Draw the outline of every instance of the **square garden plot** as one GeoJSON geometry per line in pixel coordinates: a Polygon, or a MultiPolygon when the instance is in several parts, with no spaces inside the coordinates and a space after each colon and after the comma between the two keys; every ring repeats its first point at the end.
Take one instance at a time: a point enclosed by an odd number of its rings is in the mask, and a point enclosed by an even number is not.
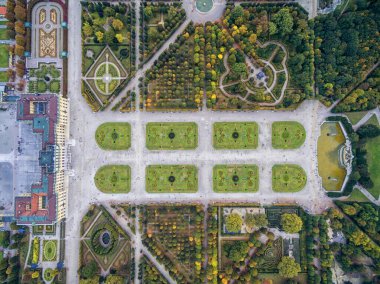
{"type": "Polygon", "coordinates": [[[213,126],[213,147],[216,149],[256,149],[258,145],[258,126],[256,122],[216,122],[213,126]]]}
{"type": "Polygon", "coordinates": [[[95,135],[96,141],[100,148],[104,150],[128,150],[131,146],[131,127],[129,123],[113,122],[109,122],[100,125],[97,129],[95,135]]]}
{"type": "Polygon", "coordinates": [[[152,193],[192,193],[197,192],[198,188],[198,170],[196,166],[192,165],[151,165],[146,168],[146,191],[152,193]]]}
{"type": "Polygon", "coordinates": [[[272,123],[272,147],[276,149],[294,149],[298,148],[302,146],[304,142],[306,137],[306,133],[305,129],[302,124],[295,121],[280,121],[272,123]]]}
{"type": "Polygon", "coordinates": [[[186,150],[195,149],[198,145],[198,127],[196,123],[190,122],[156,123],[147,123],[146,130],[146,147],[150,150],[186,150]]]}
{"type": "Polygon", "coordinates": [[[213,190],[216,192],[257,192],[259,187],[258,166],[250,164],[252,165],[215,165],[213,169],[213,190]]]}

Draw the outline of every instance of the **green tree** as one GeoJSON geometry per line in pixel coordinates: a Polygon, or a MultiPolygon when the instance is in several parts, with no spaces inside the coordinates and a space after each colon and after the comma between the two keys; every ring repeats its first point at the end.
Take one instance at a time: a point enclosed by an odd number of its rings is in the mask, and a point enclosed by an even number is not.
{"type": "Polygon", "coordinates": [[[225,246],[225,250],[227,257],[231,260],[235,262],[241,261],[247,255],[249,248],[248,243],[244,241],[236,241],[231,244],[229,244],[225,246]]]}
{"type": "Polygon", "coordinates": [[[115,275],[108,275],[106,279],[105,284],[121,284],[125,283],[125,281],[123,277],[115,275]]]}
{"type": "Polygon", "coordinates": [[[239,214],[235,213],[230,213],[226,218],[225,225],[226,223],[226,229],[230,232],[239,232],[243,223],[243,219],[242,218],[239,214]]]}
{"type": "Polygon", "coordinates": [[[151,6],[148,6],[144,8],[144,14],[147,19],[151,19],[149,18],[153,17],[153,11],[151,6]]]}
{"type": "Polygon", "coordinates": [[[302,220],[297,214],[291,213],[285,213],[281,215],[281,225],[283,230],[288,233],[298,233],[302,228],[303,224],[302,220]]]}
{"type": "Polygon", "coordinates": [[[86,37],[89,37],[93,35],[93,30],[91,25],[87,22],[85,22],[83,26],[83,32],[86,37]]]}
{"type": "Polygon", "coordinates": [[[269,22],[269,34],[272,35],[276,34],[277,32],[277,27],[275,23],[271,22],[269,22]]]}
{"type": "Polygon", "coordinates": [[[119,31],[123,29],[124,25],[122,21],[118,19],[114,19],[112,22],[112,27],[117,31],[119,31]]]}
{"type": "Polygon", "coordinates": [[[81,277],[86,278],[93,278],[96,274],[98,270],[98,266],[96,262],[97,261],[92,261],[82,267],[80,270],[80,273],[81,277]]]}
{"type": "Polygon", "coordinates": [[[105,32],[105,36],[104,38],[106,42],[106,43],[111,44],[112,44],[115,37],[115,33],[114,30],[110,29],[109,30],[105,32]]]}
{"type": "Polygon", "coordinates": [[[283,35],[290,34],[293,30],[293,25],[294,25],[292,16],[289,8],[282,8],[280,11],[272,16],[272,20],[277,27],[278,31],[283,35]]]}
{"type": "Polygon", "coordinates": [[[268,221],[266,215],[267,214],[249,214],[249,213],[245,215],[245,223],[249,228],[256,227],[265,227],[268,225],[268,221]]]}
{"type": "Polygon", "coordinates": [[[342,208],[344,213],[351,216],[355,215],[357,212],[356,208],[354,206],[350,205],[343,205],[342,208]]]}
{"type": "Polygon", "coordinates": [[[299,264],[295,262],[295,259],[291,257],[287,256],[283,256],[278,266],[279,272],[280,275],[286,278],[292,278],[297,276],[300,271],[301,273],[301,268],[299,264]]]}
{"type": "Polygon", "coordinates": [[[95,34],[98,42],[101,42],[99,43],[103,42],[104,35],[103,32],[99,31],[98,30],[95,34]]]}

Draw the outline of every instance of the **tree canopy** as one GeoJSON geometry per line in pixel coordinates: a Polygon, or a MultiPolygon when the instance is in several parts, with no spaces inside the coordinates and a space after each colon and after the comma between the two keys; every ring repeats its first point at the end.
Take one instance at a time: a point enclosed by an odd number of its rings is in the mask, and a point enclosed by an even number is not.
{"type": "Polygon", "coordinates": [[[241,216],[237,213],[230,213],[226,218],[225,225],[226,223],[226,229],[230,232],[239,232],[243,223],[243,220],[241,216]]]}
{"type": "Polygon", "coordinates": [[[293,257],[285,256],[283,257],[282,257],[281,261],[278,265],[279,273],[280,275],[286,278],[293,278],[297,276],[300,271],[301,273],[301,268],[299,264],[297,263],[293,257]]]}
{"type": "Polygon", "coordinates": [[[297,215],[293,213],[286,213],[281,215],[281,225],[283,230],[288,233],[297,233],[302,229],[303,223],[302,219],[297,215]]]}

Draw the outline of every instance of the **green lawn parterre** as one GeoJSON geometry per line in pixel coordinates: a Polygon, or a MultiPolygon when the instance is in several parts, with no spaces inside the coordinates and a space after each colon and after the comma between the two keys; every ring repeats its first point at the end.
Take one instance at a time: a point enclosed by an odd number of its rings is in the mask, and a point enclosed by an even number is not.
{"type": "Polygon", "coordinates": [[[192,193],[197,192],[198,188],[198,170],[196,166],[192,165],[149,165],[146,169],[146,191],[150,193],[192,193]]]}
{"type": "Polygon", "coordinates": [[[44,240],[43,243],[43,261],[55,261],[57,258],[57,240],[44,240]]]}
{"type": "Polygon", "coordinates": [[[198,127],[196,123],[192,122],[173,122],[169,123],[155,122],[147,123],[146,128],[146,147],[150,150],[188,150],[195,149],[198,145],[198,127]]]}
{"type": "Polygon", "coordinates": [[[216,122],[213,126],[213,147],[216,149],[256,149],[258,145],[258,124],[255,122],[216,122]]]}
{"type": "Polygon", "coordinates": [[[96,187],[101,191],[105,193],[128,193],[131,188],[131,170],[130,166],[126,165],[107,165],[100,168],[96,173],[94,179],[96,187]]]}
{"type": "Polygon", "coordinates": [[[213,190],[216,192],[221,192],[225,193],[232,192],[257,192],[259,187],[259,183],[258,166],[252,164],[240,165],[237,164],[233,165],[215,165],[213,169],[213,190]]]}
{"type": "Polygon", "coordinates": [[[272,147],[276,149],[294,149],[298,148],[302,146],[304,142],[306,137],[306,133],[305,129],[301,123],[294,121],[278,121],[272,123],[272,147]]]}
{"type": "Polygon", "coordinates": [[[371,178],[374,184],[373,188],[367,190],[377,199],[378,199],[380,195],[380,140],[380,136],[368,140],[366,144],[368,168],[370,175],[371,178]]]}
{"type": "Polygon", "coordinates": [[[9,66],[9,55],[8,46],[3,44],[1,44],[0,47],[0,68],[8,68],[9,66]]]}
{"type": "Polygon", "coordinates": [[[307,179],[306,173],[302,167],[294,164],[277,164],[272,167],[272,187],[273,191],[278,192],[296,192],[301,191],[305,187],[307,179]]]}
{"type": "Polygon", "coordinates": [[[100,125],[97,129],[95,135],[96,141],[100,148],[104,150],[128,150],[131,146],[131,127],[129,123],[121,122],[109,122],[100,125]]]}

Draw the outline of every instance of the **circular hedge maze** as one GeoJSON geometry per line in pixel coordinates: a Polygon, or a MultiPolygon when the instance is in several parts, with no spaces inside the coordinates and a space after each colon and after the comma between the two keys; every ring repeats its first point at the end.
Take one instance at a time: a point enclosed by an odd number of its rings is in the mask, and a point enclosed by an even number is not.
{"type": "Polygon", "coordinates": [[[99,226],[93,233],[91,237],[91,247],[94,252],[99,255],[106,255],[112,253],[115,248],[116,248],[118,241],[118,234],[112,226],[108,224],[104,224],[103,226],[99,226]]]}
{"type": "Polygon", "coordinates": [[[298,122],[294,121],[279,121],[272,124],[272,147],[276,149],[295,149],[301,147],[305,141],[306,136],[306,132],[304,126],[298,122]]]}
{"type": "Polygon", "coordinates": [[[278,263],[280,262],[283,255],[283,242],[282,238],[277,238],[279,239],[274,240],[272,244],[272,246],[267,246],[264,251],[263,256],[263,261],[260,265],[259,268],[260,272],[269,272],[269,273],[277,270],[278,263]]]}
{"type": "Polygon", "coordinates": [[[307,179],[306,173],[303,168],[297,165],[291,164],[282,164],[278,165],[274,165],[272,169],[272,187],[273,191],[278,192],[297,192],[301,190],[306,186],[307,179]]]}
{"type": "Polygon", "coordinates": [[[45,240],[43,244],[43,260],[46,261],[55,261],[57,256],[57,241],[55,240],[45,240]]]}

